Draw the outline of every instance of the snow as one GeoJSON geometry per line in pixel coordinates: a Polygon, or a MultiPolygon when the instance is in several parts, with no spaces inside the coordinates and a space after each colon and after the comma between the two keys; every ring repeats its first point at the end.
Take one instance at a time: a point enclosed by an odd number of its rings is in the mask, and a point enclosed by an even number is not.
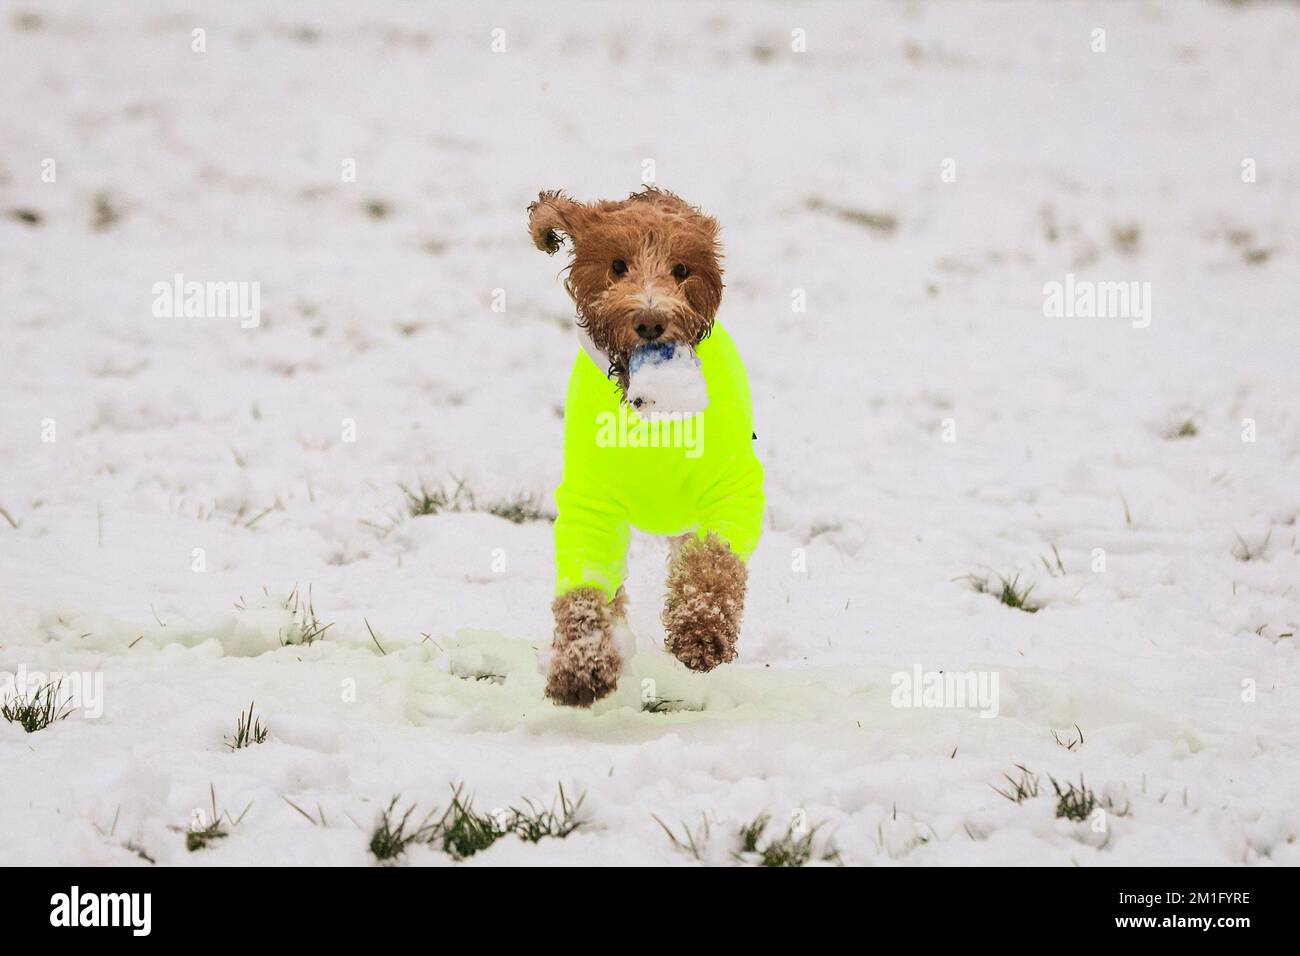
{"type": "MultiPolygon", "coordinates": [[[[393,796],[432,810],[462,781],[483,810],[583,791],[588,825],[563,841],[502,840],[463,864],[693,863],[661,830],[710,822],[707,861],[729,863],[734,830],[760,813],[820,826],[850,865],[1300,863],[1298,667],[1300,458],[1298,12],[1294,5],[1164,4],[346,5],[79,2],[0,8],[5,83],[0,98],[0,508],[0,626],[0,672],[102,674],[102,716],[81,712],[34,734],[0,721],[0,863],[144,864],[128,843],[162,864],[369,864],[369,828],[393,796]],[[472,507],[410,518],[400,485],[470,489],[480,505],[534,494],[546,507],[560,472],[562,394],[575,353],[570,299],[525,232],[525,207],[545,187],[590,199],[637,190],[652,175],[723,222],[728,282],[721,315],[749,368],[769,502],[767,531],[754,557],[739,661],[701,677],[659,649],[664,543],[636,538],[629,591],[638,651],[618,692],[588,713],[546,703],[534,658],[550,639],[551,524],[513,523],[472,507]],[[1149,321],[1044,314],[1045,285],[1150,282],[1149,321]],[[891,706],[895,675],[997,674],[998,709],[891,706]],[[1019,764],[1111,799],[1103,830],[1057,817],[1049,795],[1014,803],[993,792],[1019,764]],[[155,314],[155,284],[258,282],[258,316],[155,314]],[[242,823],[208,849],[189,854],[180,832],[211,799],[242,823]],[[961,578],[1019,574],[1040,611],[1013,611],[961,578]],[[268,742],[231,753],[223,743],[251,701],[271,732],[268,742]],[[292,644],[307,592],[326,632],[308,646],[292,644]],[[665,714],[642,711],[645,695],[682,702],[665,714]],[[285,801],[325,816],[314,826],[285,801]]],[[[447,855],[416,847],[406,862],[448,866],[447,855]]]]}
{"type": "Polygon", "coordinates": [[[642,346],[633,352],[629,362],[628,402],[637,409],[637,415],[651,421],[706,411],[708,404],[708,393],[700,362],[693,349],[686,346],[677,346],[671,344],[642,346]]]}

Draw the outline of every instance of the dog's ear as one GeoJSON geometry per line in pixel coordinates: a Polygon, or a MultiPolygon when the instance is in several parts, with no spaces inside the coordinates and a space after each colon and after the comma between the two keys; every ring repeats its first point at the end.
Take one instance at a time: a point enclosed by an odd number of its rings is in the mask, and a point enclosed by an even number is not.
{"type": "Polygon", "coordinates": [[[528,207],[528,224],[529,232],[537,248],[553,255],[560,247],[562,240],[559,233],[563,233],[572,240],[582,214],[586,208],[580,203],[566,196],[559,190],[541,192],[537,201],[528,207]]]}

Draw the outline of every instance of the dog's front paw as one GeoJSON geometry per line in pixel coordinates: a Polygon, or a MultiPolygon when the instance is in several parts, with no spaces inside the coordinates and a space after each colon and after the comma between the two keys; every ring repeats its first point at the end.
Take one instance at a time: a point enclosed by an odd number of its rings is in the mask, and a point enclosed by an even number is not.
{"type": "Polygon", "coordinates": [[[616,689],[623,662],[614,640],[614,629],[621,606],[619,597],[611,603],[598,588],[579,588],[562,595],[554,601],[555,631],[548,667],[545,695],[557,703],[568,706],[588,707],[616,689]]]}
{"type": "Polygon", "coordinates": [[[662,617],[666,633],[665,648],[691,670],[706,672],[735,659],[745,595],[747,575],[745,564],[718,537],[711,535],[706,539],[689,539],[678,550],[670,566],[668,581],[668,595],[662,617]]]}

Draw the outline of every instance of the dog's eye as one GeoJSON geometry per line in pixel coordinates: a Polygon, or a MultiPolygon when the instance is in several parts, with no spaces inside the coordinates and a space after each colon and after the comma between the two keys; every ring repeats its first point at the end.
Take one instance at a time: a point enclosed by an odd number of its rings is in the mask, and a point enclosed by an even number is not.
{"type": "Polygon", "coordinates": [[[673,267],[672,272],[673,277],[680,281],[686,279],[689,275],[689,269],[683,264],[679,263],[673,267]]]}
{"type": "Polygon", "coordinates": [[[628,271],[626,263],[624,260],[614,260],[611,267],[614,274],[620,276],[625,275],[628,271]]]}

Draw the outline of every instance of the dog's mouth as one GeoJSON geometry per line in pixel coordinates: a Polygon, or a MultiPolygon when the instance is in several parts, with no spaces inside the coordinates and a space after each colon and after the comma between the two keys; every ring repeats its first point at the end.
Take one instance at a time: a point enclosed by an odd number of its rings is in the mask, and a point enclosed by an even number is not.
{"type": "MultiPolygon", "coordinates": [[[[624,351],[610,352],[605,353],[609,358],[609,366],[607,370],[607,376],[618,384],[624,401],[628,402],[638,409],[642,408],[643,401],[629,399],[628,392],[631,380],[630,369],[635,348],[624,351]]],[[[676,345],[688,345],[694,349],[707,333],[688,340],[677,336],[671,339],[665,337],[639,343],[638,348],[643,346],[676,345]]]]}
{"type": "Polygon", "coordinates": [[[631,309],[613,313],[593,311],[579,314],[577,323],[588,332],[593,345],[608,359],[607,376],[618,383],[625,396],[629,381],[629,367],[632,354],[638,348],[649,345],[682,344],[695,348],[710,333],[712,324],[688,310],[678,311],[631,309]]]}

